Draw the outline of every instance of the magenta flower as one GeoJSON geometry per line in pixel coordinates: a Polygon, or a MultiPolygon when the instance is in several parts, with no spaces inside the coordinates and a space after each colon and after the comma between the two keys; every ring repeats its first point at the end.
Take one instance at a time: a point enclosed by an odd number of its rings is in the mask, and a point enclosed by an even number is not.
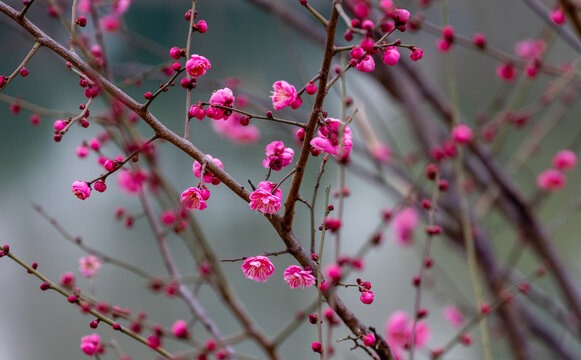
{"type": "Polygon", "coordinates": [[[242,271],[247,278],[259,282],[266,282],[268,277],[270,277],[273,275],[275,268],[271,261],[267,257],[263,256],[258,256],[254,257],[248,257],[241,266],[242,271]]]}
{"type": "Polygon", "coordinates": [[[577,156],[573,151],[569,150],[560,150],[553,158],[552,163],[554,168],[560,170],[565,171],[570,170],[575,168],[577,164],[577,156]]]}
{"type": "Polygon", "coordinates": [[[374,300],[374,294],[372,291],[368,290],[367,291],[363,291],[360,296],[360,301],[364,304],[368,305],[372,303],[374,300]]]}
{"type": "Polygon", "coordinates": [[[205,74],[207,70],[211,68],[211,64],[209,60],[203,56],[198,55],[196,54],[192,54],[190,59],[186,63],[186,70],[189,75],[195,78],[201,76],[205,74]]]}
{"type": "Polygon", "coordinates": [[[131,170],[120,170],[117,178],[119,187],[124,191],[130,194],[138,194],[142,190],[143,184],[147,178],[147,174],[142,170],[135,168],[131,170]]]}
{"type": "Polygon", "coordinates": [[[514,51],[517,56],[522,58],[526,60],[532,61],[536,59],[540,59],[542,54],[546,51],[547,46],[545,41],[541,39],[527,39],[516,43],[514,51]]]}
{"type": "Polygon", "coordinates": [[[203,197],[202,193],[199,189],[194,187],[190,187],[182,193],[180,198],[180,202],[183,208],[191,210],[204,210],[207,206],[207,205],[203,197]]]}
{"type": "Polygon", "coordinates": [[[448,306],[443,309],[443,313],[446,320],[453,326],[458,328],[463,326],[464,322],[464,317],[462,314],[456,307],[452,306],[448,306]]]}
{"type": "Polygon", "coordinates": [[[552,169],[548,169],[539,174],[537,178],[537,183],[538,187],[546,191],[554,191],[562,189],[566,184],[566,177],[564,173],[559,170],[552,169]]]}
{"type": "Polygon", "coordinates": [[[291,164],[294,154],[293,148],[285,147],[283,141],[273,141],[266,146],[265,152],[267,156],[263,161],[263,166],[266,168],[272,168],[272,170],[278,171],[287,166],[291,164]]]}
{"type": "Polygon", "coordinates": [[[75,181],[72,185],[72,190],[73,194],[79,198],[79,199],[84,200],[89,197],[91,192],[91,188],[89,186],[86,182],[79,181],[75,181]]]}
{"type": "Polygon", "coordinates": [[[200,121],[203,120],[206,114],[204,109],[202,106],[196,105],[192,105],[189,111],[189,115],[190,117],[194,117],[200,120],[200,121]]]}
{"type": "MultiPolygon", "coordinates": [[[[210,172],[206,169],[203,175],[203,181],[206,183],[211,183],[214,185],[219,185],[220,181],[214,174],[210,172]]],[[[194,174],[198,179],[202,177],[201,171],[203,166],[198,161],[194,161],[192,170],[194,174]]],[[[206,154],[206,157],[220,168],[223,169],[223,164],[219,158],[215,158],[208,154],[206,154]]]]}
{"type": "Polygon", "coordinates": [[[62,274],[60,278],[60,285],[69,289],[74,287],[75,285],[75,277],[74,273],[70,272],[66,272],[62,274]]]}
{"type": "Polygon", "coordinates": [[[342,152],[340,149],[339,134],[342,124],[340,120],[330,118],[326,118],[326,125],[318,128],[318,137],[313,138],[310,143],[312,147],[320,151],[334,155],[339,155],[339,159],[344,160],[348,159],[352,145],[352,135],[350,127],[348,125],[344,125],[342,147],[343,145],[342,152]]]}
{"type": "MultiPolygon", "coordinates": [[[[385,330],[386,334],[386,340],[388,344],[394,351],[394,353],[400,353],[407,345],[410,342],[413,325],[413,321],[410,321],[407,314],[403,311],[397,311],[390,316],[387,322],[385,330]]],[[[417,348],[421,348],[427,345],[431,334],[429,327],[422,321],[417,321],[416,326],[414,340],[415,345],[417,348]]]]}
{"type": "Polygon", "coordinates": [[[84,277],[90,278],[96,275],[101,267],[101,262],[99,258],[93,255],[88,255],[79,259],[79,270],[84,277]]]}
{"type": "Polygon", "coordinates": [[[472,141],[473,136],[473,132],[471,128],[468,126],[463,124],[459,124],[452,129],[452,137],[455,142],[459,144],[466,144],[472,141]]]}
{"type": "Polygon", "coordinates": [[[177,320],[172,326],[171,330],[173,335],[176,337],[181,338],[188,338],[190,333],[188,323],[184,320],[177,320]]]}
{"type": "Polygon", "coordinates": [[[400,54],[396,46],[388,46],[383,50],[383,54],[382,59],[385,64],[390,65],[396,65],[400,57],[400,54]]]}
{"type": "MultiPolygon", "coordinates": [[[[235,98],[232,91],[227,87],[222,89],[216,90],[212,95],[209,101],[211,105],[218,105],[228,107],[232,107],[235,101],[235,98]]],[[[231,115],[233,111],[224,109],[214,106],[210,106],[206,111],[206,115],[211,118],[215,120],[227,119],[231,115]]]]}
{"type": "Polygon", "coordinates": [[[375,63],[373,57],[368,54],[367,54],[362,59],[357,62],[356,69],[362,72],[369,72],[373,71],[375,67],[375,63]]]}
{"type": "Polygon", "coordinates": [[[305,288],[306,287],[310,287],[316,282],[315,277],[311,274],[311,270],[305,270],[300,267],[295,265],[290,265],[284,272],[284,278],[287,283],[292,290],[299,287],[305,288]]]}
{"type": "Polygon", "coordinates": [[[399,213],[394,217],[393,222],[392,228],[396,243],[403,246],[408,246],[412,244],[414,237],[414,232],[419,223],[419,217],[417,211],[413,208],[406,208],[399,213]]]}
{"type": "Polygon", "coordinates": [[[239,114],[235,113],[223,121],[216,121],[212,122],[213,129],[220,135],[229,139],[238,144],[248,144],[253,143],[259,140],[260,134],[259,128],[253,125],[242,125],[240,122],[242,118],[239,114]]]}
{"type": "Polygon", "coordinates": [[[516,79],[517,75],[516,69],[512,63],[504,63],[499,65],[496,69],[496,75],[502,80],[508,82],[510,82],[516,79]]]}
{"type": "Polygon", "coordinates": [[[372,333],[368,334],[363,336],[364,345],[366,346],[370,346],[374,344],[376,340],[375,335],[372,333]]]}
{"type": "Polygon", "coordinates": [[[249,197],[250,201],[249,205],[252,210],[257,210],[264,214],[273,214],[279,211],[281,207],[282,197],[282,190],[279,188],[272,194],[275,184],[271,182],[267,181],[261,181],[258,185],[256,190],[251,193],[249,197]]]}
{"type": "Polygon", "coordinates": [[[109,14],[105,15],[104,16],[100,18],[99,23],[100,27],[104,32],[108,32],[111,33],[120,31],[121,27],[121,20],[118,14],[114,13],[109,14]]]}
{"type": "Polygon", "coordinates": [[[83,337],[82,337],[80,346],[82,351],[86,354],[90,356],[93,356],[99,350],[100,338],[98,334],[94,334],[83,337]]]}
{"type": "Polygon", "coordinates": [[[294,86],[283,80],[279,80],[281,81],[276,81],[273,85],[272,100],[273,106],[275,110],[280,110],[287,106],[291,105],[297,97],[297,92],[294,86]]]}

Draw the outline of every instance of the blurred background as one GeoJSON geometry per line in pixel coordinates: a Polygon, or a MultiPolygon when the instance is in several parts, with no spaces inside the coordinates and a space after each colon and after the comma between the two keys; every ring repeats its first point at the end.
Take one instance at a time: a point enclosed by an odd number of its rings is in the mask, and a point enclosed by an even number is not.
{"type": "MultiPolygon", "coordinates": [[[[62,60],[43,47],[27,66],[30,75],[16,78],[0,95],[0,155],[3,167],[0,183],[0,243],[10,244],[12,251],[28,263],[38,262],[40,271],[55,282],[67,270],[77,273],[77,285],[86,292],[91,284],[78,273],[78,258],[86,254],[65,239],[32,206],[37,203],[69,233],[82,238],[87,245],[138,266],[157,276],[166,274],[148,224],[140,214],[139,200],[120,191],[112,178],[105,194],[94,193],[84,202],[71,195],[72,181],[93,179],[103,172],[93,152],[86,160],[76,157],[75,148],[103,131],[94,123],[86,130],[74,125],[59,144],[53,141],[53,121],[58,117],[43,116],[37,127],[30,124],[31,111],[11,112],[12,97],[46,108],[75,113],[86,99],[78,85],[78,76],[66,69],[62,60]],[[137,217],[133,228],[128,229],[114,217],[114,209],[120,204],[137,217]]],[[[323,54],[317,45],[286,24],[246,1],[230,0],[198,1],[199,18],[208,21],[208,33],[193,33],[191,52],[206,56],[213,65],[192,93],[192,102],[204,101],[229,78],[241,79],[240,93],[249,96],[253,112],[262,113],[270,108],[271,83],[284,79],[300,88],[318,71],[323,54]]],[[[73,359],[86,357],[79,349],[80,337],[96,332],[88,326],[91,318],[81,314],[60,295],[39,290],[40,282],[7,258],[0,259],[0,304],[3,310],[0,325],[0,359],[73,359]]],[[[139,0],[123,16],[122,31],[105,34],[106,51],[117,83],[145,69],[168,61],[171,46],[185,47],[188,23],[183,19],[192,2],[139,0]]],[[[339,289],[340,295],[361,320],[383,334],[387,318],[397,310],[413,311],[414,289],[410,282],[418,270],[425,236],[419,230],[413,247],[396,246],[388,229],[382,246],[369,253],[364,271],[350,276],[352,283],[356,276],[372,282],[376,302],[364,306],[353,288],[339,289]]],[[[281,241],[266,220],[222,185],[213,188],[207,209],[195,215],[215,253],[224,260],[284,249],[281,241]]],[[[493,46],[512,54],[516,41],[538,37],[545,25],[521,2],[448,0],[449,20],[459,34],[471,38],[474,33],[483,32],[493,46]]],[[[238,263],[223,263],[223,268],[247,308],[267,334],[277,334],[293,316],[316,298],[312,290],[290,290],[281,277],[284,268],[297,262],[285,255],[274,258],[275,276],[264,284],[245,279],[238,263]]],[[[214,132],[210,118],[200,122],[193,118],[191,141],[201,150],[222,160],[225,169],[245,186],[249,178],[255,185],[267,175],[262,165],[265,144],[280,139],[298,151],[291,127],[255,120],[251,122],[261,130],[258,142],[238,145],[214,132]]],[[[458,331],[445,321],[441,310],[444,305],[468,305],[474,301],[463,255],[446,241],[433,242],[433,257],[438,266],[429,275],[422,305],[430,310],[431,349],[443,345],[458,331]]],[[[179,299],[151,293],[144,280],[105,263],[93,283],[98,299],[148,315],[148,319],[169,328],[176,319],[189,319],[189,311],[179,299]]],[[[399,109],[370,77],[352,70],[347,77],[347,94],[364,107],[373,128],[399,158],[420,148],[399,109]]],[[[457,45],[451,54],[460,96],[460,108],[468,124],[474,124],[478,114],[510,91],[493,75],[498,61],[457,45]]],[[[352,195],[345,200],[343,252],[350,255],[359,249],[381,221],[381,209],[392,208],[400,200],[348,170],[346,181],[352,195]]],[[[575,205],[579,192],[579,172],[572,172],[566,190],[542,202],[537,209],[547,223],[566,210],[570,215],[554,235],[554,243],[574,274],[579,274],[578,216],[575,205]]],[[[514,177],[527,193],[534,191],[536,175],[548,166],[555,151],[568,147],[579,130],[578,105],[574,102],[558,125],[514,177]]],[[[0,74],[9,75],[26,55],[34,41],[3,14],[0,18],[0,74]]],[[[414,64],[445,93],[447,89],[444,67],[445,56],[436,50],[436,36],[424,31],[396,34],[403,42],[424,48],[423,60],[414,64]]],[[[166,144],[158,144],[158,164],[177,190],[198,184],[191,171],[192,159],[166,144]]],[[[182,134],[186,94],[178,85],[158,98],[150,109],[165,125],[182,134]]],[[[306,321],[280,348],[286,359],[312,359],[319,357],[309,349],[317,330],[306,321]]],[[[199,292],[205,309],[224,334],[235,334],[241,329],[209,288],[199,292]]],[[[38,26],[63,44],[69,39],[58,20],[47,15],[48,2],[38,0],[27,14],[38,26]]],[[[493,214],[484,221],[494,229],[494,244],[500,259],[505,258],[516,236],[499,215],[493,214]]],[[[132,359],[156,359],[155,353],[125,336],[119,336],[105,325],[96,330],[105,341],[113,337],[132,359]]],[[[196,266],[179,237],[169,235],[168,240],[183,274],[195,274],[196,266]]],[[[558,39],[551,44],[548,57],[554,66],[575,61],[576,53],[558,39]]],[[[169,78],[160,71],[138,86],[127,87],[127,93],[142,102],[145,91],[153,91],[169,78]]],[[[445,359],[480,359],[478,332],[473,330],[474,346],[457,346],[445,359]]],[[[415,1],[399,1],[413,13],[422,11],[429,22],[441,24],[440,3],[422,10],[415,1]]],[[[309,234],[308,212],[299,203],[294,233],[307,244],[309,234]]],[[[494,359],[511,358],[495,322],[491,320],[494,359]]],[[[301,109],[280,111],[281,117],[302,122],[307,119],[313,97],[304,96],[301,109]]],[[[499,159],[505,160],[527,136],[511,131],[499,159]]],[[[334,344],[340,359],[366,358],[362,351],[350,351],[351,341],[334,344]]],[[[324,107],[331,117],[340,117],[339,92],[330,94],[324,107]]],[[[320,158],[311,160],[303,190],[309,199],[313,190],[307,187],[316,176],[320,158]]],[[[337,165],[329,163],[321,187],[337,185],[337,165]]],[[[526,100],[537,98],[550,79],[543,74],[527,94],[526,100]]],[[[539,261],[525,253],[517,266],[524,274],[535,268],[539,261]]],[[[241,352],[263,358],[262,352],[248,340],[235,346],[241,352]]],[[[329,11],[327,1],[309,2],[325,16],[329,11]]],[[[107,110],[98,97],[90,108],[93,115],[107,110]]],[[[172,351],[186,350],[183,344],[169,340],[163,345],[172,351]]],[[[342,326],[333,332],[335,338],[347,337],[349,331],[342,326]]],[[[103,151],[112,158],[121,152],[111,144],[103,151]]],[[[412,175],[419,175],[428,160],[420,159],[412,175]]],[[[197,323],[193,335],[205,340],[204,329],[197,323]]],[[[144,139],[153,134],[143,123],[138,126],[144,139]]],[[[550,279],[537,282],[550,293],[553,289],[550,279]]],[[[361,146],[359,130],[355,127],[354,145],[361,146]]],[[[341,23],[337,43],[346,44],[341,35],[346,27],[341,23]]],[[[539,347],[541,358],[556,358],[539,347]]],[[[116,359],[110,348],[101,359],[116,359]]],[[[366,157],[355,152],[354,161],[366,162],[366,157]]],[[[21,8],[21,1],[6,1],[9,6],[21,8]]],[[[295,0],[288,6],[305,13],[295,0]]],[[[417,358],[428,359],[425,348],[417,358]]],[[[93,33],[90,25],[79,32],[93,33]]],[[[564,333],[562,342],[571,343],[564,333]]],[[[61,1],[64,10],[71,5],[61,1]]],[[[409,56],[402,51],[402,62],[409,56]]]]}

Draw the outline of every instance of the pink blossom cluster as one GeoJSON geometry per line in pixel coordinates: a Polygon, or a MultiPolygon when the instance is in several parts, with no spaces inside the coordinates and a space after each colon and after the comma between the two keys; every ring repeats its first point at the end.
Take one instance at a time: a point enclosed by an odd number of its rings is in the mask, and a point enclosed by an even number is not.
{"type": "Polygon", "coordinates": [[[92,334],[82,337],[80,346],[82,351],[87,355],[92,356],[98,353],[104,353],[104,347],[100,340],[100,336],[97,334],[92,334]]]}
{"type": "Polygon", "coordinates": [[[310,143],[312,147],[320,152],[328,153],[338,157],[339,161],[348,161],[352,145],[352,135],[350,127],[347,125],[343,125],[340,120],[331,118],[326,118],[324,125],[320,126],[318,130],[318,136],[312,139],[310,143]],[[339,139],[340,133],[342,130],[342,140],[339,139]]]}
{"type": "Polygon", "coordinates": [[[190,187],[182,192],[180,198],[180,202],[181,206],[185,209],[192,210],[203,210],[208,207],[205,201],[210,197],[210,191],[202,191],[198,188],[194,187],[190,187]]]}
{"type": "MultiPolygon", "coordinates": [[[[411,321],[405,311],[397,311],[392,314],[387,321],[385,329],[386,335],[386,340],[392,351],[396,360],[404,360],[404,350],[410,344],[413,325],[413,321],[411,321]]],[[[430,329],[424,321],[417,321],[414,336],[414,346],[418,349],[425,347],[430,339],[431,333],[430,329]]]]}
{"type": "Polygon", "coordinates": [[[275,171],[278,171],[287,166],[291,164],[294,154],[293,149],[289,147],[285,147],[283,141],[273,141],[267,145],[265,149],[266,157],[263,161],[263,166],[266,168],[270,168],[275,171]]]}
{"type": "Polygon", "coordinates": [[[561,150],[553,157],[552,162],[553,168],[545,170],[538,175],[537,180],[537,184],[540,189],[547,191],[554,191],[562,189],[566,184],[567,180],[565,172],[574,169],[577,164],[577,156],[572,150],[561,150]]]}
{"type": "Polygon", "coordinates": [[[226,119],[232,114],[232,110],[221,108],[220,106],[231,108],[234,104],[235,100],[232,90],[226,87],[222,89],[216,90],[212,95],[209,102],[210,106],[206,111],[206,115],[211,118],[215,120],[219,120],[226,119]]]}
{"type": "Polygon", "coordinates": [[[268,181],[262,181],[257,185],[257,189],[251,193],[249,197],[250,201],[249,205],[252,210],[257,210],[264,214],[275,214],[280,210],[282,201],[282,190],[278,188],[273,192],[276,184],[268,181]]]}
{"type": "Polygon", "coordinates": [[[243,118],[239,113],[233,113],[231,116],[223,121],[216,121],[212,122],[212,127],[216,133],[231,140],[235,143],[240,144],[250,144],[259,140],[260,136],[260,131],[258,127],[250,124],[242,124],[243,118]]]}
{"type": "MultiPolygon", "coordinates": [[[[207,169],[205,169],[203,176],[203,181],[206,183],[210,183],[214,185],[220,184],[220,179],[207,169]]],[[[198,178],[202,178],[202,164],[195,160],[192,168],[194,176],[198,178]]],[[[221,160],[210,155],[206,153],[206,157],[211,161],[217,166],[222,169],[224,168],[221,160]]]]}

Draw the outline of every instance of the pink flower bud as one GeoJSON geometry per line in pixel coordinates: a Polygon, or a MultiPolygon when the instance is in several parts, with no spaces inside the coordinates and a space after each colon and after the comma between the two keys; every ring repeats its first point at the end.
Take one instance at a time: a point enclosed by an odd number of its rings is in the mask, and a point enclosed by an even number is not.
{"type": "Polygon", "coordinates": [[[75,181],[72,185],[72,190],[74,195],[78,197],[79,199],[84,200],[90,196],[91,190],[91,189],[86,182],[79,181],[75,181]]]}
{"type": "Polygon", "coordinates": [[[374,300],[374,295],[372,291],[363,291],[360,297],[360,301],[364,304],[371,304],[374,300]]]}

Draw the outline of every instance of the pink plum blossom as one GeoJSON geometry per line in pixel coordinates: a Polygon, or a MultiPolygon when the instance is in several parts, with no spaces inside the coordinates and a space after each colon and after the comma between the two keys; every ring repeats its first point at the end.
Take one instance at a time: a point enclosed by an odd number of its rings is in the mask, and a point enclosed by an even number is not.
{"type": "Polygon", "coordinates": [[[282,190],[279,188],[277,188],[273,195],[272,192],[276,185],[274,183],[267,181],[261,181],[258,185],[256,190],[251,193],[249,197],[250,201],[249,205],[252,210],[257,210],[264,214],[273,214],[279,211],[281,207],[282,197],[282,190]]]}
{"type": "Polygon", "coordinates": [[[496,69],[496,74],[498,78],[507,82],[510,82],[516,79],[517,75],[516,69],[515,68],[513,64],[509,63],[504,63],[499,65],[496,69]]]}
{"type": "Polygon", "coordinates": [[[268,277],[274,276],[273,275],[275,268],[271,261],[267,257],[263,256],[258,256],[254,257],[250,257],[246,258],[244,262],[241,266],[242,271],[247,278],[259,282],[266,282],[268,277]]]}
{"type": "MultiPolygon", "coordinates": [[[[232,107],[235,101],[235,97],[234,96],[232,90],[226,87],[222,89],[216,90],[212,95],[209,101],[211,105],[217,105],[227,107],[232,107]]],[[[206,116],[207,116],[215,120],[227,119],[232,113],[232,111],[214,106],[210,106],[206,111],[206,116]]]]}
{"type": "Polygon", "coordinates": [[[173,335],[176,337],[181,338],[188,338],[190,334],[188,323],[184,320],[177,320],[172,326],[171,330],[173,335]]]}
{"type": "Polygon", "coordinates": [[[363,291],[360,296],[360,300],[363,304],[367,304],[367,305],[371,304],[374,300],[374,294],[372,291],[368,290],[367,291],[363,291]]]}
{"type": "Polygon", "coordinates": [[[554,168],[560,170],[565,171],[570,170],[575,168],[577,164],[577,156],[573,151],[569,150],[560,150],[553,158],[552,163],[554,168]]]}
{"type": "Polygon", "coordinates": [[[315,277],[311,274],[311,270],[305,270],[300,267],[295,265],[290,265],[284,272],[284,279],[292,290],[299,287],[305,288],[306,287],[310,287],[316,282],[315,277]]]}
{"type": "Polygon", "coordinates": [[[69,288],[73,288],[75,285],[75,277],[74,273],[70,272],[66,272],[62,274],[60,278],[60,284],[64,287],[69,288]]]}
{"type": "Polygon", "coordinates": [[[141,169],[135,168],[131,170],[122,170],[118,172],[118,176],[117,178],[119,187],[124,191],[130,194],[137,194],[142,191],[143,184],[148,178],[147,174],[141,169]]]}
{"type": "Polygon", "coordinates": [[[74,181],[72,185],[72,190],[73,194],[79,198],[79,199],[84,200],[88,198],[90,196],[91,190],[90,186],[85,182],[81,181],[74,181]]]}
{"type": "Polygon", "coordinates": [[[124,14],[129,8],[132,2],[132,0],[115,0],[113,3],[113,11],[118,14],[124,14]]]}
{"type": "Polygon", "coordinates": [[[550,13],[550,17],[553,22],[558,25],[562,25],[566,22],[566,18],[564,10],[560,7],[558,7],[550,13]]]}
{"type": "Polygon", "coordinates": [[[453,326],[458,328],[464,325],[464,317],[463,315],[456,307],[452,306],[448,306],[443,309],[443,313],[446,320],[453,326]]]}
{"type": "Polygon", "coordinates": [[[349,126],[345,124],[343,131],[343,139],[341,142],[343,147],[343,151],[340,151],[339,145],[340,145],[339,137],[340,129],[342,125],[341,121],[333,118],[327,118],[324,126],[319,127],[318,132],[318,137],[313,138],[310,143],[311,146],[320,151],[334,155],[340,155],[340,159],[348,159],[352,145],[352,134],[349,126]]]}
{"type": "Polygon", "coordinates": [[[372,333],[368,334],[363,336],[363,341],[365,346],[370,346],[374,344],[376,340],[376,338],[374,334],[372,333]]]}
{"type": "Polygon", "coordinates": [[[337,282],[341,279],[343,273],[341,268],[339,265],[335,263],[330,263],[332,264],[328,264],[325,268],[325,273],[332,281],[337,282]]]}
{"type": "Polygon", "coordinates": [[[396,243],[403,246],[409,246],[413,243],[414,232],[415,228],[419,225],[419,217],[417,211],[413,208],[410,207],[403,210],[394,217],[392,223],[392,228],[396,243]]]}
{"type": "Polygon", "coordinates": [[[287,106],[290,106],[294,102],[297,97],[297,92],[294,86],[283,80],[278,80],[273,85],[273,90],[271,98],[273,106],[275,110],[280,110],[287,106]]]}
{"type": "Polygon", "coordinates": [[[452,129],[452,137],[455,142],[459,144],[466,144],[472,141],[473,135],[472,129],[468,126],[464,124],[459,124],[452,129]]]}
{"type": "Polygon", "coordinates": [[[240,119],[242,118],[238,113],[234,113],[229,118],[222,121],[216,121],[212,122],[213,129],[220,135],[229,139],[235,143],[242,144],[249,144],[254,143],[260,139],[260,132],[259,128],[253,125],[246,125],[244,126],[240,124],[240,119]]]}
{"type": "MultiPolygon", "coordinates": [[[[386,324],[385,333],[386,331],[386,342],[393,348],[395,353],[400,352],[411,341],[411,337],[413,326],[413,321],[409,320],[408,315],[403,311],[397,311],[390,316],[386,324]]],[[[430,329],[424,321],[418,321],[416,324],[414,340],[414,345],[418,348],[425,347],[430,339],[431,333],[430,329]]]]}
{"type": "Polygon", "coordinates": [[[104,16],[100,18],[99,23],[101,29],[105,32],[113,33],[114,32],[118,32],[121,28],[121,20],[119,15],[115,13],[111,13],[111,14],[104,15],[104,16]]]}
{"type": "Polygon", "coordinates": [[[266,168],[271,168],[275,171],[278,171],[287,166],[291,164],[294,154],[293,149],[289,147],[285,147],[283,141],[273,141],[267,145],[265,151],[266,157],[263,161],[263,166],[266,168]]]}
{"type": "Polygon", "coordinates": [[[180,202],[183,208],[191,210],[204,210],[207,206],[205,201],[199,188],[191,187],[182,192],[180,198],[180,202]]]}
{"type": "Polygon", "coordinates": [[[368,54],[362,58],[362,59],[357,62],[356,69],[362,72],[369,72],[373,71],[375,67],[375,63],[373,57],[368,54]]]}
{"type": "Polygon", "coordinates": [[[194,117],[200,120],[200,121],[203,120],[206,114],[204,109],[202,106],[196,105],[192,105],[189,111],[189,115],[190,117],[194,117]]]}
{"type": "Polygon", "coordinates": [[[76,153],[79,158],[84,158],[89,155],[89,150],[86,146],[82,145],[83,146],[78,146],[76,149],[76,153]]]}
{"type": "Polygon", "coordinates": [[[545,41],[541,39],[527,39],[516,43],[514,51],[516,55],[526,60],[532,61],[540,58],[542,54],[546,51],[547,46],[545,41]]]}
{"type": "Polygon", "coordinates": [[[396,65],[400,57],[400,54],[396,46],[389,46],[385,48],[384,47],[383,52],[382,59],[385,64],[390,65],[396,65]]]}
{"type": "Polygon", "coordinates": [[[193,54],[190,59],[186,63],[186,70],[189,75],[196,78],[205,74],[207,70],[211,68],[211,64],[209,60],[203,56],[195,54],[193,54]]]}
{"type": "Polygon", "coordinates": [[[90,278],[96,275],[101,267],[101,262],[99,258],[93,255],[88,255],[79,259],[79,270],[84,277],[90,278]]]}
{"type": "Polygon", "coordinates": [[[414,47],[411,52],[410,54],[410,58],[412,61],[416,61],[420,60],[423,56],[423,50],[420,48],[418,48],[414,47]]]}
{"type": "Polygon", "coordinates": [[[82,337],[80,346],[82,351],[86,354],[90,356],[93,356],[99,350],[100,338],[98,334],[94,334],[82,337]]]}
{"type": "Polygon", "coordinates": [[[544,190],[549,191],[554,191],[562,189],[566,184],[566,177],[564,173],[559,170],[551,169],[547,169],[537,176],[537,183],[538,187],[544,190]]]}
{"type": "MultiPolygon", "coordinates": [[[[209,172],[207,168],[206,168],[202,178],[205,183],[211,183],[215,185],[219,185],[220,181],[213,173],[209,172]]],[[[202,172],[202,164],[197,161],[194,161],[192,169],[195,177],[200,178],[202,177],[201,170],[202,172]]],[[[217,166],[222,169],[224,168],[221,159],[215,158],[208,154],[205,156],[217,166]]]]}

